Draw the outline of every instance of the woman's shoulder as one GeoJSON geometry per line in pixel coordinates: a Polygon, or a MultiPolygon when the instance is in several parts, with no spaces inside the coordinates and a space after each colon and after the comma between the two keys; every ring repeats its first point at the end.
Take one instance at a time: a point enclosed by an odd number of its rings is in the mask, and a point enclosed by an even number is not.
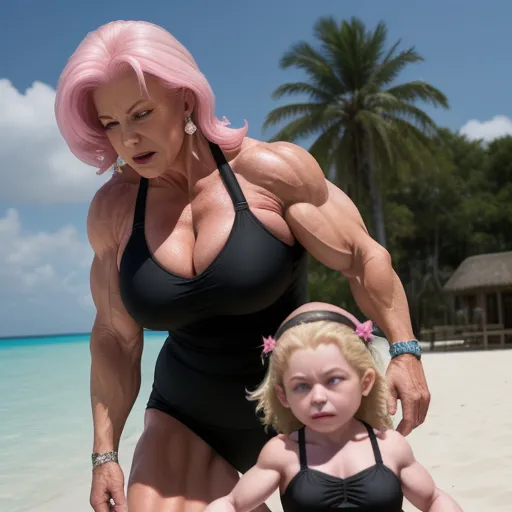
{"type": "Polygon", "coordinates": [[[246,137],[244,140],[233,161],[236,166],[242,170],[246,171],[260,172],[273,174],[278,173],[292,173],[298,177],[306,171],[313,172],[318,172],[323,178],[323,174],[317,162],[311,154],[304,148],[293,143],[283,141],[267,142],[246,137]]]}
{"type": "Polygon", "coordinates": [[[267,142],[246,138],[239,152],[233,160],[233,166],[236,171],[254,184],[262,186],[276,195],[285,202],[316,202],[317,197],[322,197],[326,195],[327,187],[324,174],[317,162],[307,150],[295,144],[283,141],[267,142]]]}
{"type": "Polygon", "coordinates": [[[95,253],[100,253],[104,250],[118,246],[122,237],[123,229],[128,219],[132,217],[137,191],[137,185],[124,179],[120,176],[114,175],[98,189],[93,197],[89,207],[87,218],[87,232],[90,243],[95,253]]]}

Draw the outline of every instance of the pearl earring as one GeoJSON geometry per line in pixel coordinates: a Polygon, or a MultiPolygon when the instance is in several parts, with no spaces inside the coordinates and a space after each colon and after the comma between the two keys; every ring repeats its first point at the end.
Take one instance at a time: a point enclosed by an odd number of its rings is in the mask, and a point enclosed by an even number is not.
{"type": "Polygon", "coordinates": [[[185,119],[185,123],[184,130],[188,135],[192,135],[196,132],[197,128],[189,115],[185,119]]]}

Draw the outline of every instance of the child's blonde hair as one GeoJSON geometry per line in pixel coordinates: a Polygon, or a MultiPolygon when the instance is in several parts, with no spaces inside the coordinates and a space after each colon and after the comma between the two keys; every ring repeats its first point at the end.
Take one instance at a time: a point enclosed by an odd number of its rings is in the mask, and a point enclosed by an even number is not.
{"type": "Polygon", "coordinates": [[[378,357],[370,343],[366,343],[355,333],[354,329],[336,322],[323,320],[312,323],[303,323],[287,329],[278,340],[270,356],[268,369],[265,378],[257,389],[248,395],[249,400],[257,401],[257,413],[262,413],[262,421],[265,425],[274,427],[277,431],[288,434],[300,428],[302,424],[293,414],[291,410],[283,406],[277,397],[276,385],[283,387],[283,375],[290,357],[295,350],[302,349],[315,348],[322,344],[335,344],[349,363],[362,378],[367,369],[374,369],[376,376],[374,384],[369,394],[362,397],[361,405],[357,412],[355,417],[368,423],[374,428],[380,429],[393,428],[392,421],[387,409],[387,403],[388,391],[386,382],[378,366],[378,357]]]}

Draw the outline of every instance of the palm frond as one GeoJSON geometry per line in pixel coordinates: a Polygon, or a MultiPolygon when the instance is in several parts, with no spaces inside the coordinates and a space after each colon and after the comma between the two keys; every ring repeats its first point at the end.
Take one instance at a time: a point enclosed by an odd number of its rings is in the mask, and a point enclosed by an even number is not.
{"type": "Polygon", "coordinates": [[[415,150],[420,147],[424,147],[431,149],[432,140],[438,133],[428,134],[406,120],[397,117],[393,117],[388,119],[390,123],[392,123],[399,139],[404,143],[410,142],[415,146],[415,150]]]}
{"type": "Polygon", "coordinates": [[[393,161],[394,154],[392,136],[393,126],[378,114],[367,110],[361,110],[356,117],[357,122],[361,124],[368,135],[372,145],[373,144],[378,145],[381,151],[377,152],[380,156],[380,158],[389,162],[393,161]],[[382,151],[383,148],[384,154],[382,151]]]}
{"type": "Polygon", "coordinates": [[[268,139],[268,142],[284,141],[289,142],[296,142],[315,134],[319,130],[313,126],[309,117],[305,116],[292,121],[282,128],[273,136],[268,139]]]}
{"type": "Polygon", "coordinates": [[[313,33],[316,39],[317,39],[323,43],[324,48],[337,43],[340,30],[340,26],[338,22],[331,16],[326,17],[321,17],[315,24],[313,29],[313,33]]]}
{"type": "Polygon", "coordinates": [[[358,19],[353,17],[349,21],[342,21],[338,36],[329,47],[332,65],[341,81],[351,92],[358,90],[364,81],[365,67],[366,65],[363,53],[364,53],[366,33],[364,24],[358,19]]]}
{"type": "Polygon", "coordinates": [[[333,161],[333,157],[340,142],[340,136],[343,132],[343,122],[337,122],[321,133],[321,134],[310,147],[309,151],[314,158],[315,158],[326,175],[328,175],[330,167],[333,161]]]}
{"type": "Polygon", "coordinates": [[[289,104],[278,107],[272,110],[267,116],[263,124],[263,128],[264,130],[271,126],[278,124],[287,119],[301,115],[304,116],[308,116],[315,119],[325,108],[325,104],[309,103],[298,103],[296,104],[289,104]]]}
{"type": "Polygon", "coordinates": [[[347,193],[356,204],[361,205],[364,198],[364,190],[367,190],[365,175],[359,172],[361,165],[357,162],[358,142],[354,133],[346,130],[340,141],[336,152],[333,156],[333,165],[335,172],[335,178],[334,182],[346,193],[347,193]]]}
{"type": "Polygon", "coordinates": [[[390,106],[386,111],[386,117],[390,116],[408,121],[408,124],[414,126],[428,136],[437,136],[438,128],[435,122],[422,110],[418,107],[401,102],[400,105],[390,106]]]}
{"type": "Polygon", "coordinates": [[[384,60],[375,73],[372,81],[376,86],[381,87],[388,85],[394,81],[407,65],[424,61],[422,56],[417,53],[413,46],[407,49],[402,51],[397,55],[388,60],[384,60]]]}
{"type": "Polygon", "coordinates": [[[368,70],[370,73],[365,77],[367,82],[370,79],[372,71],[377,68],[382,59],[382,56],[384,51],[384,47],[387,37],[387,27],[383,22],[379,22],[373,32],[367,35],[363,51],[368,70]]]}
{"type": "Polygon", "coordinates": [[[283,55],[280,61],[280,66],[283,70],[292,67],[304,70],[312,82],[316,86],[332,93],[338,92],[342,86],[340,82],[333,72],[329,62],[307,42],[299,42],[291,46],[293,47],[283,55]]]}
{"type": "Polygon", "coordinates": [[[387,91],[373,94],[366,97],[366,108],[375,112],[381,115],[387,119],[396,117],[406,120],[415,125],[423,131],[431,136],[437,134],[437,126],[431,118],[422,110],[414,105],[404,102],[387,91]]]}
{"type": "Polygon", "coordinates": [[[405,120],[397,118],[389,118],[388,121],[393,128],[392,135],[394,142],[393,144],[396,157],[395,160],[407,165],[418,167],[418,165],[423,166],[432,164],[434,158],[433,153],[433,138],[405,120]]]}
{"type": "Polygon", "coordinates": [[[304,82],[296,82],[294,83],[286,83],[279,86],[272,94],[272,99],[279,99],[285,96],[289,96],[302,94],[307,95],[313,100],[320,102],[325,102],[333,99],[329,92],[325,91],[318,87],[316,87],[311,84],[304,82]]]}
{"type": "Polygon", "coordinates": [[[381,68],[383,64],[388,62],[394,57],[396,50],[401,43],[401,40],[399,39],[392,45],[388,51],[383,59],[379,61],[372,71],[372,72],[366,83],[362,89],[363,94],[368,94],[376,92],[380,89],[380,85],[378,82],[378,75],[381,68]]]}
{"type": "MultiPolygon", "coordinates": [[[[338,107],[329,105],[308,104],[312,107],[310,113],[292,121],[278,131],[279,132],[268,140],[271,141],[285,140],[291,142],[300,140],[316,133],[324,131],[331,127],[332,124],[343,120],[343,116],[338,107]]],[[[279,123],[283,118],[279,112],[279,110],[286,109],[287,105],[273,110],[267,117],[263,125],[264,132],[269,127],[279,123]]]]}
{"type": "Polygon", "coordinates": [[[415,102],[420,100],[430,104],[436,107],[440,106],[444,108],[449,108],[448,98],[438,89],[426,82],[417,80],[419,81],[412,81],[397,85],[386,90],[385,92],[392,95],[402,101],[409,102],[415,102]]]}

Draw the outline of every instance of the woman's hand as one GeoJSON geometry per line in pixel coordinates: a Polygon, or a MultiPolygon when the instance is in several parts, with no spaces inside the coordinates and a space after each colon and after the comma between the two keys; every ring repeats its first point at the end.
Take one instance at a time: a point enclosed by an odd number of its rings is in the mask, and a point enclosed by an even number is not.
{"type": "Polygon", "coordinates": [[[119,464],[112,462],[107,462],[93,469],[92,483],[90,497],[90,504],[95,512],[127,512],[127,505],[124,487],[124,474],[119,464]],[[115,504],[112,506],[111,498],[115,504]]]}

